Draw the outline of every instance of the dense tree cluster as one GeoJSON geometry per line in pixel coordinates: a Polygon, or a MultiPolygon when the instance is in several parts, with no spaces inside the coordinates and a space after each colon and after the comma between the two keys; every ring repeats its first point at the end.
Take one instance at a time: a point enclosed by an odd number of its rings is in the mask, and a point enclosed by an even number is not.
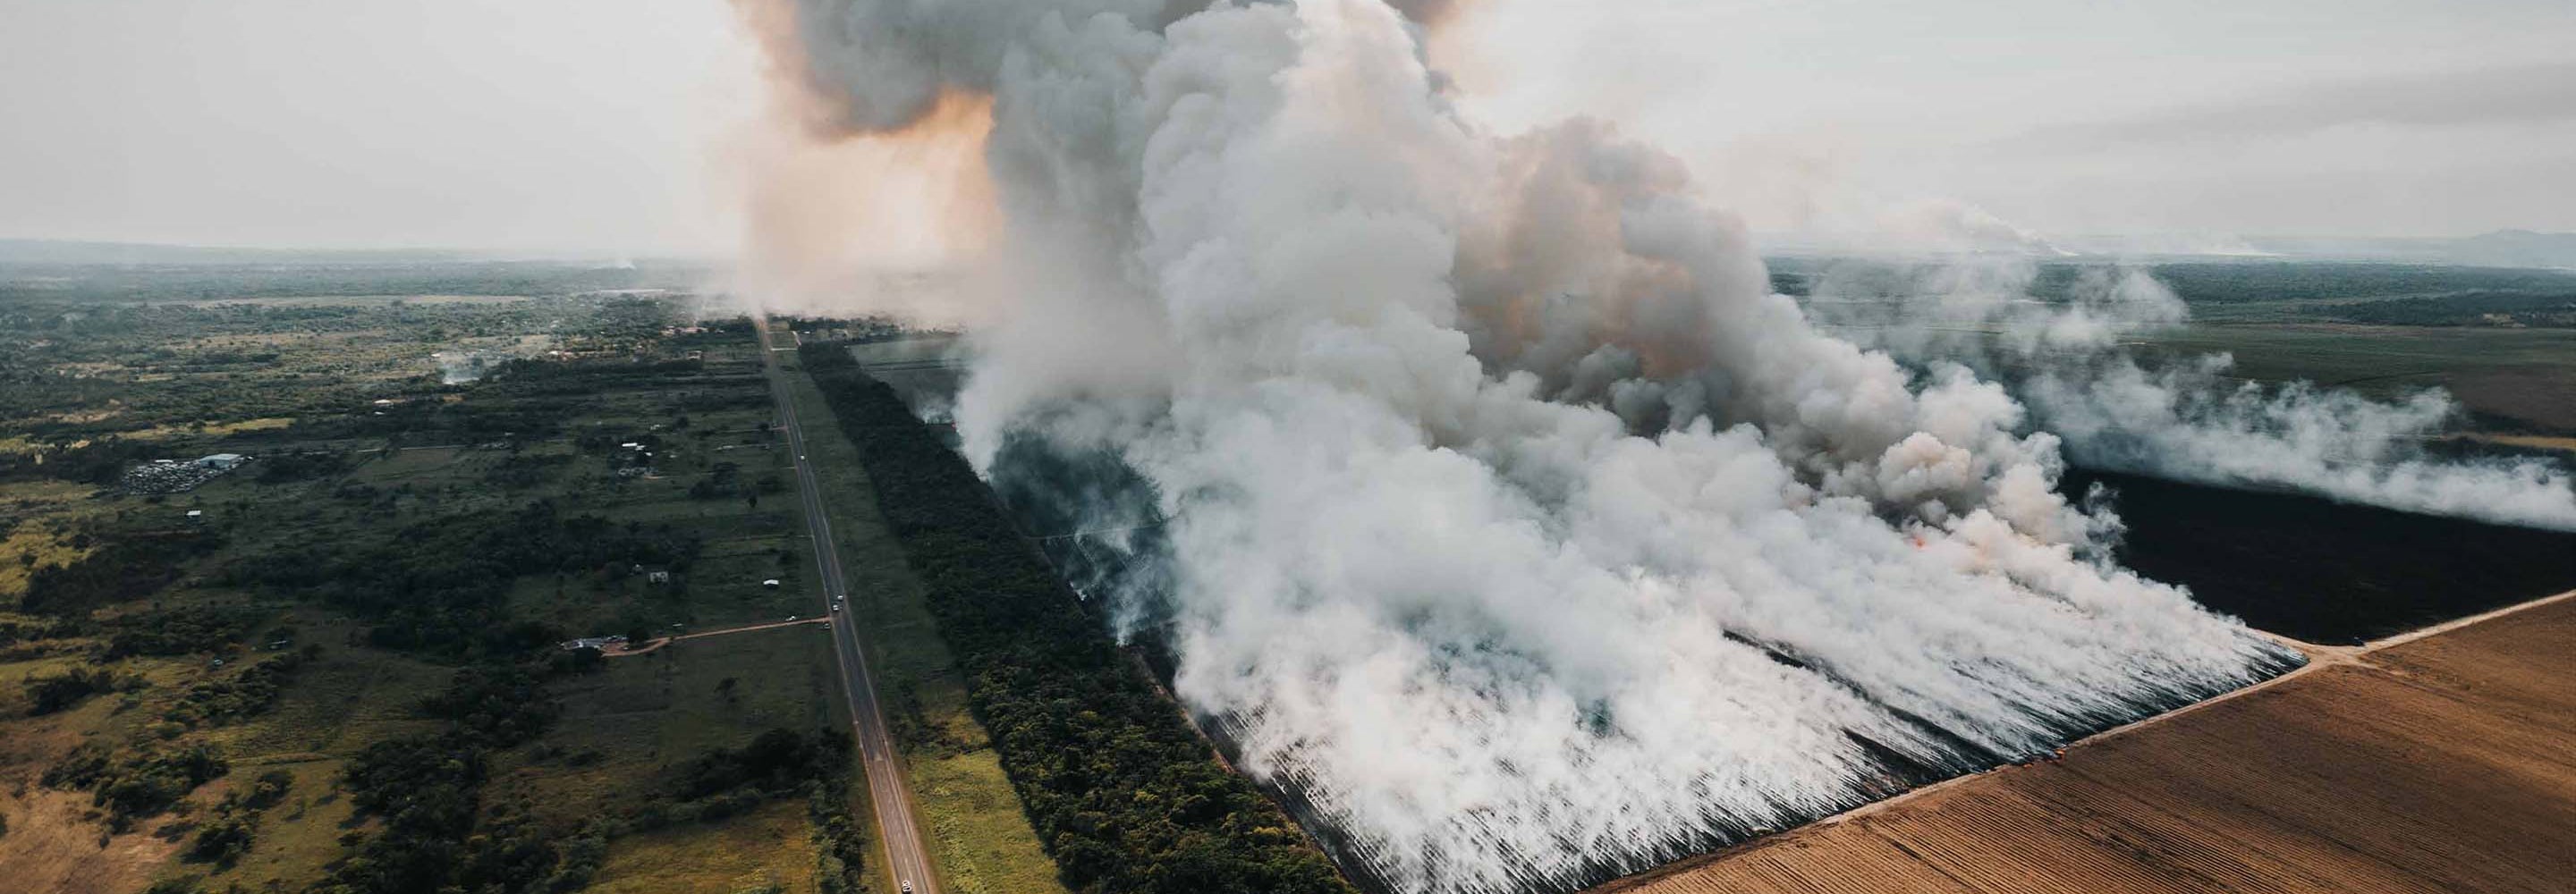
{"type": "Polygon", "coordinates": [[[39,618],[35,619],[0,619],[0,648],[23,643],[32,643],[81,635],[88,627],[86,619],[70,618],[39,618]]]}
{"type": "Polygon", "coordinates": [[[30,675],[23,682],[29,704],[27,710],[30,717],[57,713],[76,706],[93,695],[111,691],[127,684],[130,680],[103,668],[80,666],[60,673],[30,675]]]}
{"type": "Polygon", "coordinates": [[[93,805],[108,809],[111,830],[122,832],[132,828],[134,820],[159,815],[200,786],[229,772],[229,764],[210,746],[202,743],[171,751],[139,751],[117,758],[106,748],[95,744],[82,745],[48,770],[40,780],[49,788],[91,790],[93,805]]]}
{"type": "Polygon", "coordinates": [[[20,609],[25,612],[69,616],[85,614],[92,608],[145,597],[180,577],[182,564],[221,546],[221,538],[209,532],[184,531],[136,532],[121,537],[67,566],[44,566],[33,570],[20,609]]]}
{"type": "Polygon", "coordinates": [[[685,763],[674,773],[673,793],[684,799],[696,799],[745,787],[773,795],[795,791],[801,784],[847,771],[853,744],[847,732],[827,729],[801,735],[785,728],[772,728],[739,749],[719,749],[685,763]]]}
{"type": "Polygon", "coordinates": [[[376,646],[450,654],[509,654],[546,646],[563,638],[561,632],[530,623],[510,623],[506,604],[510,579],[540,572],[613,571],[643,563],[685,572],[701,550],[697,535],[664,525],[619,524],[597,515],[565,515],[550,501],[539,500],[517,510],[464,513],[413,523],[385,541],[287,543],[228,565],[222,579],[234,586],[263,587],[328,603],[376,622],[369,635],[376,646]]]}
{"type": "Polygon", "coordinates": [[[2314,313],[2340,320],[2377,325],[2450,326],[2508,323],[2525,326],[2576,327],[2576,290],[2554,293],[2478,292],[2325,305],[2314,308],[2314,313]]]}
{"type": "Polygon", "coordinates": [[[847,817],[848,779],[853,743],[847,732],[826,729],[804,734],[773,727],[740,749],[716,749],[670,769],[661,790],[625,815],[612,831],[644,831],[680,824],[717,821],[747,812],[774,799],[801,796],[820,800],[813,819],[827,849],[840,847],[839,837],[853,838],[841,859],[844,872],[856,872],[864,849],[847,817]],[[837,827],[830,822],[835,815],[842,819],[837,827]]]}
{"type": "MultiPolygon", "coordinates": [[[[2248,260],[2156,263],[2144,269],[2188,304],[2212,306],[2267,304],[2266,314],[2280,318],[2412,326],[2494,325],[2576,326],[2576,274],[2565,270],[2461,266],[2444,264],[2248,260]]],[[[1846,299],[1854,297],[1891,299],[1941,287],[1922,265],[1845,259],[1771,258],[1772,289],[1801,298],[1822,292],[1846,299]]],[[[2043,262],[2032,269],[2027,295],[2042,302],[2063,303],[2096,286],[2112,265],[2099,260],[2043,262]]]]}
{"type": "Polygon", "coordinates": [[[2300,261],[2248,261],[2244,262],[2186,262],[2155,264],[2150,271],[2186,301],[2197,303],[2334,299],[2376,295],[2433,295],[2480,290],[2523,292],[2564,292],[2576,284],[2576,277],[2559,270],[2473,267],[2435,264],[2343,263],[2300,261]]]}
{"type": "Polygon", "coordinates": [[[111,625],[114,631],[101,657],[111,660],[135,655],[164,656],[225,653],[235,648],[250,626],[258,620],[259,613],[242,609],[212,606],[191,607],[143,613],[117,619],[111,625]]]}
{"type": "Polygon", "coordinates": [[[852,817],[849,807],[848,772],[844,770],[827,784],[815,787],[808,795],[809,839],[817,851],[817,894],[858,894],[866,890],[864,866],[869,844],[852,817]]]}
{"type": "Polygon", "coordinates": [[[234,674],[197,681],[182,691],[173,705],[163,712],[163,720],[186,727],[226,724],[264,712],[276,701],[284,684],[319,650],[320,646],[308,646],[305,651],[283,653],[264,658],[234,674]]]}
{"type": "Polygon", "coordinates": [[[892,390],[864,375],[839,344],[813,342],[800,351],[845,434],[859,447],[882,510],[925,586],[942,634],[970,677],[970,704],[988,730],[1033,824],[1069,887],[1079,892],[1347,892],[1350,887],[1282,811],[1245,779],[1227,770],[1179,711],[999,513],[973,470],[916,420],[892,390]]]}
{"type": "Polygon", "coordinates": [[[494,803],[486,789],[494,752],[533,742],[560,712],[544,688],[545,677],[521,665],[485,664],[460,669],[444,692],[422,702],[423,713],[447,721],[436,735],[380,741],[361,751],[343,780],[355,807],[382,822],[306,894],[439,894],[455,890],[488,894],[559,894],[584,887],[596,871],[611,837],[627,832],[729,817],[776,798],[804,796],[813,815],[821,862],[819,884],[826,894],[856,893],[865,844],[846,812],[851,743],[847,733],[827,730],[804,734],[773,728],[740,749],[719,749],[675,767],[657,792],[621,816],[601,818],[573,830],[546,823],[517,801],[494,803]]]}
{"type": "Polygon", "coordinates": [[[163,455],[165,447],[148,441],[103,436],[57,441],[38,451],[24,452],[0,451],[0,481],[48,479],[107,486],[116,483],[127,468],[139,462],[163,455]]]}
{"type": "Polygon", "coordinates": [[[284,433],[294,440],[331,440],[357,438],[384,438],[418,444],[478,444],[504,440],[549,437],[560,432],[562,420],[578,413],[582,401],[572,396],[450,401],[436,398],[465,390],[463,386],[453,386],[364,413],[323,414],[300,419],[284,433]]]}
{"type": "Polygon", "coordinates": [[[445,691],[423,702],[423,711],[448,722],[436,735],[386,740],[367,746],[350,765],[344,781],[353,806],[382,820],[378,830],[308,890],[309,894],[436,894],[447,891],[530,894],[571,891],[585,885],[604,854],[604,842],[591,833],[567,835],[547,827],[517,804],[487,805],[484,789],[493,750],[519,745],[539,735],[560,711],[535,675],[516,666],[484,665],[461,669],[445,691]]]}
{"type": "Polygon", "coordinates": [[[742,344],[756,335],[757,325],[748,315],[701,321],[697,324],[702,330],[698,332],[678,334],[663,340],[666,346],[679,349],[722,347],[742,344]]]}
{"type": "Polygon", "coordinates": [[[260,815],[283,799],[293,782],[293,775],[283,770],[270,770],[260,775],[247,789],[233,792],[216,805],[213,816],[197,826],[196,833],[183,857],[193,862],[210,862],[229,867],[248,852],[255,837],[257,821],[260,815]]]}
{"type": "Polygon", "coordinates": [[[427,714],[453,722],[456,734],[485,747],[509,747],[532,740],[550,726],[560,712],[560,706],[544,694],[544,681],[523,667],[505,664],[486,664],[460,669],[443,692],[424,700],[422,707],[427,714]]]}

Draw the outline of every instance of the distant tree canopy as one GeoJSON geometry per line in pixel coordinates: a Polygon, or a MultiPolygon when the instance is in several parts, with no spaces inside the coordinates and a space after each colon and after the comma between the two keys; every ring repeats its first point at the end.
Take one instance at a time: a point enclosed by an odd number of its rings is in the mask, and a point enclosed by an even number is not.
{"type": "Polygon", "coordinates": [[[27,712],[31,717],[61,712],[76,706],[94,695],[111,691],[125,681],[111,671],[88,667],[76,667],[62,673],[31,675],[22,682],[28,701],[27,712]]]}
{"type": "Polygon", "coordinates": [[[172,752],[140,751],[116,759],[107,748],[94,744],[83,745],[45,772],[41,780],[45,786],[61,789],[86,789],[92,793],[92,804],[107,809],[112,830],[123,831],[131,828],[135,820],[155,816],[167,810],[198,787],[229,772],[229,764],[209,745],[201,743],[172,752]]]}
{"type": "Polygon", "coordinates": [[[366,747],[350,764],[343,780],[353,806],[382,823],[322,880],[305,889],[310,894],[437,894],[445,891],[538,892],[575,890],[585,884],[602,853],[582,844],[584,837],[562,835],[519,810],[484,803],[492,751],[531,741],[555,719],[560,707],[543,690],[541,679],[525,668],[508,664],[481,664],[459,670],[445,691],[421,703],[422,712],[448,722],[436,734],[384,740],[366,747]]]}
{"type": "Polygon", "coordinates": [[[129,533],[66,567],[39,567],[31,576],[20,609],[26,612],[68,616],[82,615],[97,607],[146,597],[179,578],[183,562],[214,551],[222,542],[218,536],[198,530],[129,533]]]}
{"type": "MultiPolygon", "coordinates": [[[[2507,323],[2528,326],[2576,326],[2576,274],[2561,270],[2424,264],[2271,260],[2166,262],[2144,265],[2144,269],[2188,304],[2216,306],[2292,302],[2276,309],[2281,318],[2412,326],[2450,326],[2507,323]]],[[[1787,295],[1808,296],[1820,291],[1892,297],[1923,289],[1947,288],[1928,266],[1856,259],[1771,258],[1772,289],[1787,295]]],[[[2045,303],[2068,300],[2087,277],[2115,266],[2099,260],[2041,262],[2032,272],[2026,294],[2045,303]]]]}
{"type": "Polygon", "coordinates": [[[2471,292],[2458,294],[2324,305],[2311,309],[2316,314],[2352,322],[2385,325],[2434,326],[2472,325],[2499,321],[2531,326],[2576,326],[2576,290],[2555,293],[2471,292]]]}
{"type": "Polygon", "coordinates": [[[987,729],[1035,828],[1068,886],[1078,892],[1348,892],[1353,890],[1285,814],[1247,780],[1227,770],[1181,714],[1002,517],[971,468],[913,417],[893,391],[863,374],[839,343],[811,343],[799,350],[805,368],[814,376],[845,435],[858,445],[882,510],[927,590],[929,606],[969,678],[970,704],[987,729]]]}
{"type": "Polygon", "coordinates": [[[622,525],[596,515],[565,515],[550,501],[538,500],[517,510],[462,513],[409,525],[385,541],[287,543],[230,564],[223,573],[225,583],[316,599],[377,622],[369,635],[377,646],[451,654],[511,654],[549,645],[561,639],[561,632],[511,619],[506,602],[512,578],[549,571],[608,570],[642,564],[686,571],[703,547],[697,535],[662,525],[622,525]]]}
{"type": "Polygon", "coordinates": [[[163,656],[224,653],[237,647],[250,626],[259,620],[263,613],[252,610],[211,606],[194,606],[168,610],[144,612],[115,619],[108,626],[114,631],[101,658],[113,659],[136,655],[163,656]]]}
{"type": "Polygon", "coordinates": [[[674,793],[685,799],[699,798],[747,787],[770,794],[793,792],[803,782],[846,772],[853,745],[847,732],[827,729],[804,735],[782,728],[772,728],[741,749],[719,749],[681,765],[673,782],[674,793]]]}

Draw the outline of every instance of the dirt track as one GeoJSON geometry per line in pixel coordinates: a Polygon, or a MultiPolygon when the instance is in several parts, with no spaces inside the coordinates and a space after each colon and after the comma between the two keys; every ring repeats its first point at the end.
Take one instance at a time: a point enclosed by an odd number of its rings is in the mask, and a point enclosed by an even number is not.
{"type": "Polygon", "coordinates": [[[2576,600],[2561,596],[2453,628],[2352,649],[2320,649],[2311,668],[2245,693],[2100,736],[2068,750],[2063,761],[2011,768],[1947,783],[1808,827],[1594,889],[1597,894],[1714,894],[1720,892],[1961,892],[1968,894],[2152,892],[2567,892],[2576,889],[2576,624],[2576,600]]]}
{"type": "Polygon", "coordinates": [[[826,623],[827,617],[815,617],[791,621],[771,622],[668,637],[654,638],[641,647],[608,649],[601,653],[607,657],[623,657],[650,653],[670,643],[698,638],[802,625],[826,623]]]}

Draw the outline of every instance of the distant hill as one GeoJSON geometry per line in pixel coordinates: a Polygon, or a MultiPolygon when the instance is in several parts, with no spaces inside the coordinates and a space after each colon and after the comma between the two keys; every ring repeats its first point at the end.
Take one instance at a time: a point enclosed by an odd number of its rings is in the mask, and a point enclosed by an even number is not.
{"type": "Polygon", "coordinates": [[[2464,238],[2249,237],[2244,242],[2266,254],[2286,259],[2381,261],[2523,268],[2576,268],[2576,233],[2547,233],[2524,230],[2501,230],[2464,238]]]}
{"type": "Polygon", "coordinates": [[[2452,242],[2447,253],[2460,263],[2496,266],[2533,267],[2576,267],[2576,233],[2546,233],[2523,230],[2501,230],[2452,242]]]}

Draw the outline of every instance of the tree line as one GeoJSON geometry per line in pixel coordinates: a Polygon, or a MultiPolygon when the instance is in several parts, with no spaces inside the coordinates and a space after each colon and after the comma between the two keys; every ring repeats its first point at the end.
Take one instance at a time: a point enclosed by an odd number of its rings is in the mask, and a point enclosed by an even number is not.
{"type": "Polygon", "coordinates": [[[922,582],[939,629],[969,677],[970,707],[985,727],[1034,827],[1068,887],[1084,894],[1239,892],[1351,892],[1350,886],[1282,810],[1246,779],[1228,770],[1183,715],[1001,515],[973,470],[915,419],[894,391],[863,373],[840,344],[817,342],[799,349],[804,367],[820,386],[842,432],[858,447],[883,513],[922,582]]]}

